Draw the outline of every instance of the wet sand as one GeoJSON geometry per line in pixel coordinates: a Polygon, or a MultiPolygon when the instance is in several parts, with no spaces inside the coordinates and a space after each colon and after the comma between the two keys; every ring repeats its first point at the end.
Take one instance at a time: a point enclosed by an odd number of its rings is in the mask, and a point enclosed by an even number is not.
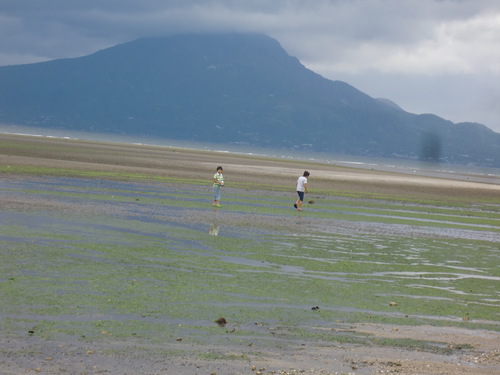
{"type": "Polygon", "coordinates": [[[72,170],[74,175],[78,175],[78,171],[88,171],[109,172],[112,179],[117,177],[110,174],[121,173],[123,179],[128,172],[148,176],[158,176],[205,181],[210,178],[218,165],[223,166],[226,180],[235,186],[261,190],[294,188],[297,177],[306,169],[311,173],[309,184],[312,190],[326,194],[333,194],[337,192],[363,192],[390,195],[402,195],[419,196],[425,199],[462,199],[466,201],[497,199],[500,195],[500,182],[498,176],[484,177],[492,183],[474,182],[474,175],[459,175],[457,179],[453,178],[453,174],[446,173],[440,178],[344,167],[334,165],[246,155],[232,153],[192,150],[179,148],[124,144],[116,144],[25,136],[0,134],[1,149],[0,154],[0,165],[72,170]]]}
{"type": "MultiPolygon", "coordinates": [[[[163,345],[138,346],[135,342],[109,341],[103,347],[97,343],[90,346],[77,340],[62,342],[45,341],[32,337],[27,340],[0,338],[2,353],[0,361],[0,374],[65,374],[69,373],[84,374],[102,372],[116,374],[315,374],[467,374],[500,374],[500,335],[496,332],[450,327],[418,327],[377,324],[358,324],[348,328],[356,332],[370,334],[380,338],[397,338],[424,339],[429,336],[449,347],[469,345],[475,349],[461,355],[446,355],[379,346],[304,346],[276,348],[254,359],[251,354],[256,348],[230,347],[222,344],[214,346],[192,344],[188,348],[181,343],[167,343],[163,345]],[[245,356],[245,360],[217,359],[200,359],[197,353],[211,351],[245,356]],[[33,362],[33,353],[44,353],[45,359],[33,362]],[[161,352],[183,352],[165,359],[161,352]]],[[[203,181],[209,180],[217,165],[223,165],[227,183],[240,188],[269,192],[293,189],[297,177],[306,169],[311,172],[310,189],[325,195],[333,195],[337,192],[352,192],[393,196],[408,196],[437,200],[451,200],[467,202],[484,201],[499,202],[500,188],[493,178],[491,184],[468,181],[445,178],[436,178],[357,169],[307,162],[301,162],[225,153],[147,146],[103,143],[8,135],[1,135],[0,164],[4,178],[24,179],[31,175],[56,174],[79,176],[91,171],[109,173],[109,179],[126,179],[166,177],[203,181]]],[[[1,205],[13,208],[43,202],[30,202],[26,196],[24,202],[9,202],[3,198],[1,205]]]]}

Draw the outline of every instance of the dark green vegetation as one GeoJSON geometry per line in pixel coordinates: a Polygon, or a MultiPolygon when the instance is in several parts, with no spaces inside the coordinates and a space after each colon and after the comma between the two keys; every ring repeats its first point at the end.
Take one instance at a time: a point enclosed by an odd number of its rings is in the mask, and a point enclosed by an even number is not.
{"type": "Polygon", "coordinates": [[[0,122],[21,125],[64,130],[68,129],[95,132],[244,145],[281,149],[375,156],[385,156],[490,166],[500,166],[500,135],[482,125],[474,123],[453,123],[431,114],[417,115],[406,112],[390,101],[374,99],[346,83],[328,80],[305,68],[296,58],[289,56],[274,39],[263,35],[221,34],[217,35],[180,35],[163,38],[142,39],[116,46],[85,57],[25,65],[0,67],[0,122]]]}
{"type": "Polygon", "coordinates": [[[238,188],[224,188],[222,209],[212,209],[210,186],[198,181],[162,177],[148,183],[113,181],[95,176],[91,178],[59,177],[33,177],[21,180],[4,178],[0,193],[15,202],[1,212],[0,258],[1,334],[13,337],[35,335],[40,338],[51,339],[68,335],[83,340],[137,339],[153,343],[172,342],[259,344],[259,350],[266,345],[283,345],[310,342],[399,346],[434,351],[448,351],[430,342],[388,339],[381,340],[349,330],[352,325],[365,322],[411,325],[427,324],[498,330],[500,277],[500,206],[486,203],[461,204],[393,200],[351,194],[346,196],[310,195],[313,200],[300,215],[290,206],[296,196],[278,191],[248,191],[238,188]],[[214,322],[223,316],[228,322],[223,328],[214,322]]]}

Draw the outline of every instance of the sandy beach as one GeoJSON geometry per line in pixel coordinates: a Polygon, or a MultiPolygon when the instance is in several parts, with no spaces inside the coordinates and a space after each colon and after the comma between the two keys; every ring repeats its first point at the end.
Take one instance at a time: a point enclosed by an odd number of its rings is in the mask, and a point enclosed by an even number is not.
{"type": "MultiPolygon", "coordinates": [[[[309,374],[394,374],[405,375],[500,374],[500,331],[473,328],[461,328],[450,326],[419,326],[361,322],[345,327],[346,331],[369,335],[376,339],[390,339],[433,340],[452,350],[452,354],[434,353],[382,345],[314,345],[311,340],[307,344],[285,345],[255,355],[255,347],[226,345],[222,343],[185,345],[182,340],[161,344],[118,340],[91,344],[69,338],[64,341],[44,340],[35,336],[23,338],[12,335],[1,337],[0,374],[95,374],[99,373],[120,374],[309,374]],[[214,351],[227,353],[227,358],[201,358],[197,353],[214,351]],[[164,352],[179,353],[165,359],[164,352]],[[229,359],[231,355],[245,358],[241,360],[229,359]],[[469,350],[457,350],[466,346],[469,350]]],[[[303,162],[237,154],[140,145],[119,144],[2,134],[0,138],[0,177],[5,181],[19,181],[54,176],[73,178],[92,178],[90,172],[98,173],[99,179],[148,182],[155,183],[160,179],[166,185],[172,186],[189,181],[195,185],[208,180],[218,164],[223,166],[228,189],[265,195],[279,195],[292,193],[296,179],[306,169],[311,173],[310,182],[311,196],[328,197],[349,193],[366,194],[367,199],[374,197],[419,199],[438,202],[459,202],[463,204],[484,203],[498,206],[500,199],[500,186],[493,176],[490,183],[476,182],[473,175],[456,178],[444,175],[440,178],[367,170],[310,162],[303,162]]],[[[14,212],[41,209],[66,211],[99,212],[104,209],[88,202],[78,206],[52,199],[48,200],[26,194],[13,197],[2,193],[0,200],[3,209],[14,212]]],[[[240,215],[236,212],[222,219],[228,223],[240,220],[240,215]]],[[[278,225],[270,217],[269,222],[258,225],[278,225]]],[[[189,222],[189,217],[183,216],[178,218],[189,222]]],[[[0,278],[5,286],[7,281],[0,278]]]]}
{"type": "Polygon", "coordinates": [[[286,189],[294,185],[297,176],[301,175],[304,169],[308,169],[316,191],[329,192],[327,190],[365,192],[392,194],[419,195],[444,199],[451,196],[467,199],[497,198],[500,193],[498,177],[490,176],[491,183],[475,183],[473,175],[462,175],[460,179],[454,179],[452,175],[443,174],[443,178],[438,178],[343,167],[327,164],[245,155],[233,153],[205,151],[168,147],[122,144],[116,144],[3,134],[0,138],[4,145],[0,157],[0,164],[8,166],[28,166],[40,168],[70,169],[77,171],[91,170],[103,172],[139,173],[145,175],[174,177],[206,180],[208,171],[215,170],[217,165],[223,165],[225,172],[234,184],[247,184],[253,188],[261,186],[280,186],[286,189]],[[15,145],[20,142],[20,146],[15,145]]]}

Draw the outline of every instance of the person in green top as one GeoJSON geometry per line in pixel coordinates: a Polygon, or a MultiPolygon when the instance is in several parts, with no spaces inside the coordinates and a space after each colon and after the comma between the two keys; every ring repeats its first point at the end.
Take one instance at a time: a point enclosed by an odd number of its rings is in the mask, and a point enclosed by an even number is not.
{"type": "Polygon", "coordinates": [[[221,196],[220,190],[223,185],[224,187],[223,173],[222,175],[223,169],[221,166],[218,166],[215,174],[214,175],[213,180],[214,198],[213,205],[216,207],[221,207],[219,201],[220,203],[220,194],[221,196]]]}

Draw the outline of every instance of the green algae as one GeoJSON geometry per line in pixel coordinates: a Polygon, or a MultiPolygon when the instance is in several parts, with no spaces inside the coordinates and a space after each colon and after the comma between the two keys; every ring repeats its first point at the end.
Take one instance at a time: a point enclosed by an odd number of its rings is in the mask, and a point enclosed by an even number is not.
{"type": "MultiPolygon", "coordinates": [[[[315,231],[304,232],[299,224],[291,226],[288,218],[296,215],[286,198],[267,197],[258,200],[262,206],[254,206],[256,195],[230,195],[222,212],[239,216],[241,221],[222,221],[222,226],[230,227],[232,235],[208,236],[208,223],[194,219],[192,225],[178,225],[174,214],[164,220],[144,220],[134,217],[64,213],[55,216],[39,210],[20,215],[15,224],[2,225],[2,231],[0,261],[0,290],[2,294],[2,330],[11,334],[26,332],[36,325],[35,335],[49,339],[62,335],[102,340],[134,337],[156,342],[179,338],[202,342],[222,340],[251,341],[256,338],[302,340],[321,340],[348,343],[366,342],[366,337],[343,333],[320,335],[312,327],[337,328],[346,323],[367,322],[446,325],[498,329],[499,258],[497,242],[455,238],[411,237],[365,233],[339,234],[315,231]],[[284,221],[249,220],[248,215],[273,215],[284,221]],[[213,321],[223,315],[229,322],[226,328],[218,327],[213,321]]],[[[81,192],[29,189],[20,192],[77,202],[90,200],[129,207],[165,206],[172,210],[196,210],[201,213],[211,209],[209,202],[200,201],[204,194],[191,190],[182,188],[172,196],[135,190],[117,189],[97,192],[89,188],[81,192]]],[[[330,220],[333,225],[338,219],[386,224],[407,222],[417,226],[425,208],[405,211],[404,215],[387,220],[386,215],[396,216],[401,207],[382,202],[367,202],[361,200],[350,202],[351,215],[316,210],[304,211],[300,220],[330,220]],[[370,211],[374,216],[359,215],[370,211]]],[[[476,207],[462,212],[449,206],[436,211],[435,221],[421,224],[435,228],[441,226],[440,220],[452,221],[448,226],[459,229],[466,222],[468,230],[480,232],[482,223],[494,226],[498,215],[476,207]]],[[[427,348],[425,343],[386,341],[376,344],[427,348]]]]}
{"type": "MultiPolygon", "coordinates": [[[[475,230],[500,232],[500,213],[492,212],[490,207],[483,210],[479,207],[458,209],[454,206],[442,207],[390,204],[385,202],[345,201],[325,199],[312,206],[303,214],[312,217],[356,221],[379,222],[388,224],[401,223],[418,226],[429,226],[447,228],[466,228],[471,227],[475,230]]],[[[192,191],[176,191],[174,196],[170,193],[147,193],[135,194],[119,189],[104,189],[86,188],[82,191],[64,191],[64,187],[54,191],[28,189],[23,192],[30,194],[38,194],[48,197],[52,196],[58,199],[74,199],[88,202],[93,201],[129,202],[141,205],[168,205],[172,207],[191,208],[204,208],[210,195],[207,188],[207,192],[192,191]]],[[[248,212],[262,214],[289,215],[290,201],[284,197],[273,197],[266,201],[263,197],[249,194],[229,194],[223,197],[232,203],[224,207],[227,211],[240,212],[248,212]],[[265,201],[267,205],[258,204],[265,201]]]]}

